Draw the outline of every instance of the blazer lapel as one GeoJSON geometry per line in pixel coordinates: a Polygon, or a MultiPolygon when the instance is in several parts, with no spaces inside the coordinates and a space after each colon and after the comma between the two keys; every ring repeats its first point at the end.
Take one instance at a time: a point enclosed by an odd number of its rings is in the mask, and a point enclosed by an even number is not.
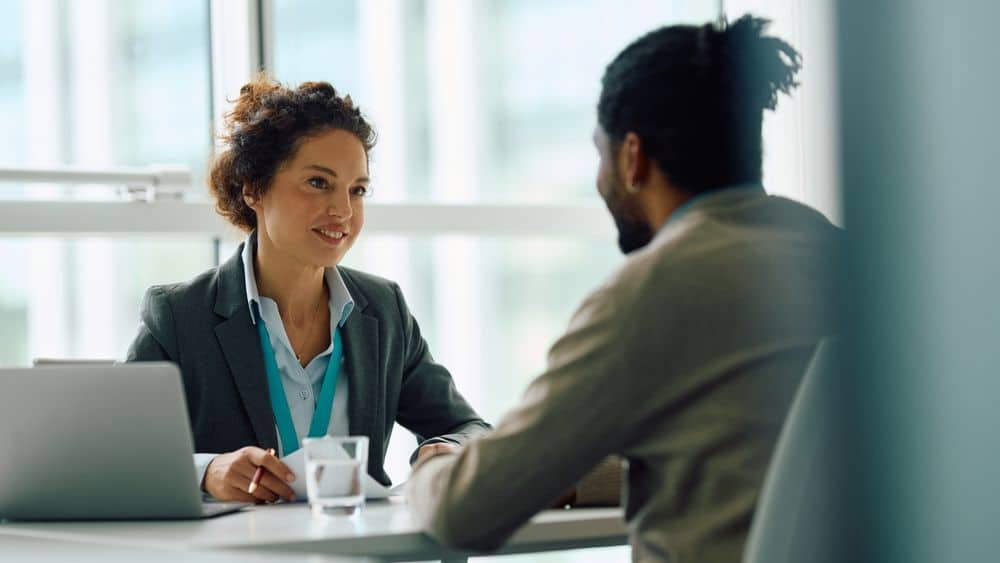
{"type": "Polygon", "coordinates": [[[251,321],[244,280],[243,264],[240,256],[243,247],[241,243],[235,255],[219,268],[218,288],[215,312],[227,319],[215,326],[215,332],[256,437],[260,447],[277,449],[278,443],[272,415],[263,357],[257,332],[251,321]]]}
{"type": "MultiPolygon", "coordinates": [[[[370,440],[370,452],[382,453],[384,432],[382,421],[385,398],[383,375],[378,368],[379,362],[378,319],[366,313],[367,299],[358,286],[342,268],[342,275],[355,303],[355,310],[348,318],[341,329],[344,342],[345,358],[349,384],[348,405],[349,428],[351,434],[369,436],[370,440]]],[[[370,454],[370,473],[372,465],[376,465],[381,472],[381,461],[370,454]]]]}

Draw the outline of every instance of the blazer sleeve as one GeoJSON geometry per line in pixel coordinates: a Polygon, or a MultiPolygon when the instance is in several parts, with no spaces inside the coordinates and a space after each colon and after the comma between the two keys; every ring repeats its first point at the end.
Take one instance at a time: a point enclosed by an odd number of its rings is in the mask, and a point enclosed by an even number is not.
{"type": "MultiPolygon", "coordinates": [[[[419,447],[430,443],[441,442],[463,445],[469,440],[486,432],[491,428],[475,411],[458,391],[448,370],[433,360],[426,342],[421,335],[418,323],[409,311],[398,285],[392,284],[396,299],[402,328],[403,344],[405,351],[402,382],[397,413],[397,421],[417,436],[419,447]]],[[[411,463],[415,460],[416,450],[411,458],[411,463]]]]}
{"type": "Polygon", "coordinates": [[[140,309],[140,322],[137,334],[129,347],[125,360],[131,362],[156,361],[165,361],[178,362],[175,322],[167,294],[161,286],[153,286],[145,293],[140,309]]]}

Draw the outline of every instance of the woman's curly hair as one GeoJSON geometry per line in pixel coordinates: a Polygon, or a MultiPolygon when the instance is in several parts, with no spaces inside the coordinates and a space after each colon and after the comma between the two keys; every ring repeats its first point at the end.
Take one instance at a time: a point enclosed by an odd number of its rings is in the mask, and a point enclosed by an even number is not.
{"type": "Polygon", "coordinates": [[[326,82],[304,82],[296,88],[286,87],[262,75],[243,86],[232,111],[226,115],[226,130],[219,136],[224,148],[214,158],[209,177],[210,191],[216,200],[216,210],[234,225],[246,231],[256,228],[256,214],[244,201],[244,186],[251,197],[258,199],[267,191],[281,165],[293,156],[303,139],[333,129],[344,130],[356,136],[362,144],[367,156],[375,143],[377,134],[348,96],[340,97],[334,87],[326,82]]]}

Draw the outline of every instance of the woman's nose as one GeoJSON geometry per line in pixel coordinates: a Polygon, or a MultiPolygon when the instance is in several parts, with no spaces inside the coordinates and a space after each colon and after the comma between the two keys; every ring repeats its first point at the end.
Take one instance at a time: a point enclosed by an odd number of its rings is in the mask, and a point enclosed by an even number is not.
{"type": "Polygon", "coordinates": [[[351,219],[353,212],[349,196],[343,196],[339,194],[335,194],[328,204],[327,214],[330,216],[338,217],[343,220],[351,219]]]}

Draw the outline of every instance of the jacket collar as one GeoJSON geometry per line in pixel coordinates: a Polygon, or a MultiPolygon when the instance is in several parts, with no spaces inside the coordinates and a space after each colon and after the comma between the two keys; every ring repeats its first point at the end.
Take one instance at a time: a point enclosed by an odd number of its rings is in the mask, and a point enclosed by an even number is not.
{"type": "MultiPolygon", "coordinates": [[[[259,445],[264,448],[277,448],[277,436],[273,420],[262,353],[258,335],[253,324],[245,286],[243,261],[241,257],[244,241],[229,260],[218,267],[216,300],[214,311],[225,319],[215,327],[216,335],[259,445]]],[[[345,358],[350,391],[348,398],[349,430],[352,434],[374,436],[384,431],[381,422],[385,399],[385,386],[384,375],[379,368],[378,318],[364,313],[370,303],[351,269],[338,267],[355,303],[355,312],[347,318],[342,328],[345,348],[345,358]]],[[[377,466],[376,456],[370,456],[369,472],[378,476],[383,469],[377,466]]]]}
{"type": "Polygon", "coordinates": [[[247,321],[251,320],[247,303],[247,294],[244,279],[244,268],[241,256],[245,242],[240,244],[235,253],[218,268],[217,275],[217,291],[214,312],[222,317],[230,319],[242,310],[247,312],[247,321]]]}
{"type": "Polygon", "coordinates": [[[224,319],[213,329],[229,368],[229,375],[233,380],[256,438],[258,447],[277,449],[278,443],[271,408],[262,351],[258,335],[251,321],[251,312],[248,304],[243,277],[242,244],[234,255],[217,269],[216,301],[214,311],[224,319]]]}

